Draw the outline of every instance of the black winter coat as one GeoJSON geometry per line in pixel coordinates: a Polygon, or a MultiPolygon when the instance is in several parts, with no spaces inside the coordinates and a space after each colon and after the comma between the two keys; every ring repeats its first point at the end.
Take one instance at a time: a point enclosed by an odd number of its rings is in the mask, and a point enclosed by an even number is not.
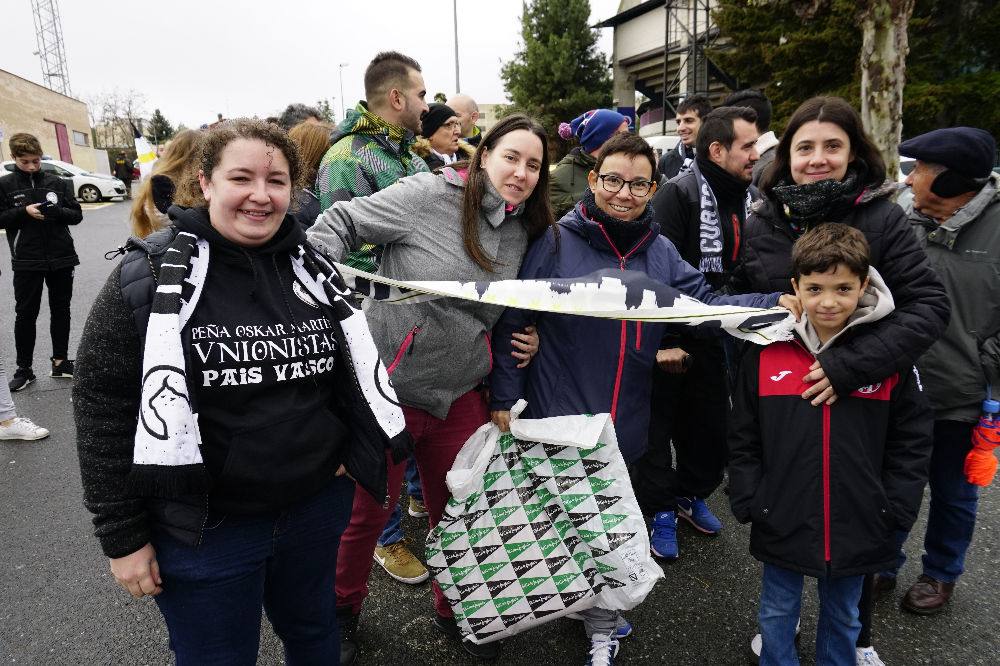
{"type": "MultiPolygon", "coordinates": [[[[838,395],[846,395],[863,386],[874,384],[895,373],[907,372],[921,354],[941,336],[949,320],[950,306],[944,287],[931,268],[926,253],[919,245],[902,209],[880,192],[864,196],[845,218],[831,221],[844,223],[856,228],[864,234],[870,245],[870,262],[881,274],[895,301],[895,311],[843,344],[821,352],[819,360],[838,395]]],[[[751,214],[744,226],[740,261],[730,281],[730,288],[737,293],[782,291],[791,294],[791,249],[797,237],[789,225],[781,206],[770,199],[764,199],[751,214]]]]}
{"type": "Polygon", "coordinates": [[[82,210],[74,195],[72,182],[48,172],[27,173],[15,168],[13,172],[0,177],[0,228],[5,229],[11,252],[13,270],[42,272],[69,268],[80,264],[68,226],[79,224],[82,220],[82,210]],[[25,211],[26,206],[51,200],[51,194],[55,195],[56,205],[44,212],[45,220],[36,220],[25,211]]]}
{"type": "MultiPolygon", "coordinates": [[[[799,396],[806,387],[801,381],[815,357],[797,340],[760,347],[752,345],[741,365],[729,426],[729,485],[732,513],[742,524],[752,520],[750,551],[758,560],[815,577],[830,575],[836,577],[872,573],[892,568],[897,558],[895,531],[911,529],[920,506],[930,458],[933,415],[922,392],[916,370],[911,367],[843,397],[830,406],[815,407],[799,396]]],[[[862,331],[855,335],[855,340],[865,338],[862,331]]]]}

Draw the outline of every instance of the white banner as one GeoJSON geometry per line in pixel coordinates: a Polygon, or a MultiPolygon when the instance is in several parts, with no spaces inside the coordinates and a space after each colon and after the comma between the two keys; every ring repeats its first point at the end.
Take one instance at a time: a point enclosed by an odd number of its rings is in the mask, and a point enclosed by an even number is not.
{"type": "Polygon", "coordinates": [[[720,328],[735,337],[764,345],[792,338],[793,315],[785,308],[761,308],[707,305],[685,295],[669,286],[651,279],[643,273],[610,269],[571,279],[529,280],[503,280],[491,282],[425,281],[400,281],[369,273],[341,264],[335,264],[350,288],[364,297],[390,304],[413,304],[443,298],[457,298],[506,307],[619,320],[667,323],[707,328],[720,328]]]}

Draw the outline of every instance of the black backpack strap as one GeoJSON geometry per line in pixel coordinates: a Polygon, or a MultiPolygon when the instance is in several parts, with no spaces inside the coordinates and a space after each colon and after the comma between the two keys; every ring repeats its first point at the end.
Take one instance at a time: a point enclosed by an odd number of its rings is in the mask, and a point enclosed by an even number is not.
{"type": "Polygon", "coordinates": [[[158,280],[159,269],[166,251],[177,235],[178,231],[175,227],[169,227],[142,239],[130,237],[123,248],[125,256],[121,264],[120,287],[124,302],[132,312],[135,325],[143,345],[154,294],[158,280]]]}

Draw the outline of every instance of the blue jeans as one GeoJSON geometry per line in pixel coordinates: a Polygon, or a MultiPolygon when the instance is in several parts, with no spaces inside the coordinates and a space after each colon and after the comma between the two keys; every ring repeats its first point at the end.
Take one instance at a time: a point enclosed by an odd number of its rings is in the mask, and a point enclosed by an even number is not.
{"type": "Polygon", "coordinates": [[[257,660],[262,605],[284,648],[286,664],[339,663],[340,636],[335,611],[335,575],[339,542],[350,518],[355,484],[344,475],[316,495],[282,512],[265,516],[210,515],[199,546],[191,547],[158,530],[152,540],[163,581],[163,592],[155,598],[165,620],[178,666],[193,664],[255,665],[257,660]]]}
{"type": "MultiPolygon", "coordinates": [[[[964,560],[974,532],[979,492],[978,487],[967,482],[964,475],[964,461],[972,446],[971,437],[973,423],[940,420],[934,422],[934,438],[929,479],[930,496],[928,520],[924,540],[923,573],[939,581],[950,583],[955,582],[964,571],[964,560]]],[[[910,533],[901,531],[896,534],[900,549],[896,568],[883,574],[894,578],[906,560],[902,547],[910,533]]]]}
{"type": "MultiPolygon", "coordinates": [[[[799,662],[795,646],[795,630],[800,611],[804,575],[766,563],[764,569],[760,602],[759,621],[762,638],[761,666],[797,666],[799,662]]],[[[824,577],[816,579],[820,605],[816,639],[816,663],[826,666],[854,666],[856,661],[856,641],[861,628],[858,607],[864,575],[837,578],[824,577]]]]}
{"type": "MultiPolygon", "coordinates": [[[[378,545],[384,547],[402,541],[405,536],[401,524],[401,510],[398,503],[387,522],[381,535],[378,540],[378,545]]],[[[407,488],[407,494],[412,498],[422,503],[423,496],[420,478],[414,458],[410,456],[405,472],[405,477],[407,488]]]]}

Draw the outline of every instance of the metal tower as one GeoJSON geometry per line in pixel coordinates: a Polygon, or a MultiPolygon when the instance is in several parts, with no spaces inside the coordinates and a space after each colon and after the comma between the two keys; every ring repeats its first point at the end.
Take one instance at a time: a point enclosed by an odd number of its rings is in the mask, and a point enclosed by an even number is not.
{"type": "Polygon", "coordinates": [[[71,92],[58,7],[58,0],[31,0],[36,31],[37,53],[40,58],[43,77],[46,87],[69,96],[71,92]]]}

